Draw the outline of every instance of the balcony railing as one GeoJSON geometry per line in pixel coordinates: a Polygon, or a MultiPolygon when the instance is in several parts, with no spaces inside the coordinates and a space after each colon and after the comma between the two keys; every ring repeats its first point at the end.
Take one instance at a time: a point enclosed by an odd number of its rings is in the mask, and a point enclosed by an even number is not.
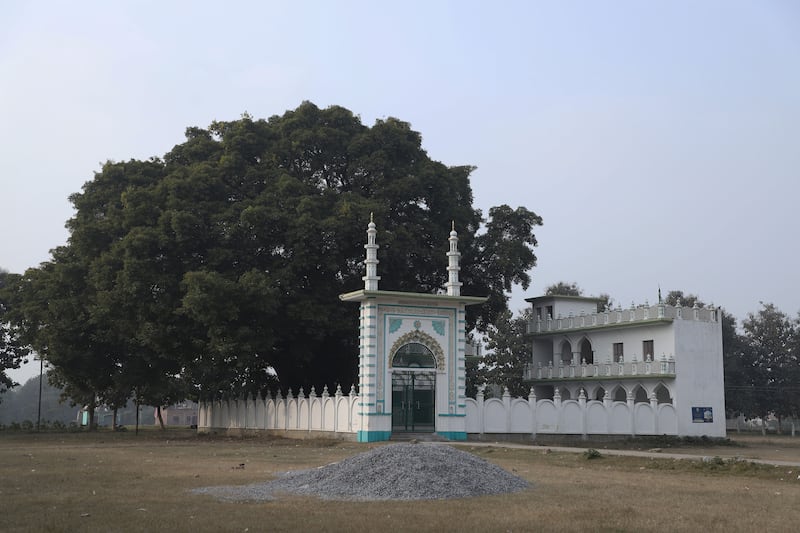
{"type": "Polygon", "coordinates": [[[564,380],[575,379],[618,379],[622,377],[649,376],[656,376],[675,377],[675,361],[673,355],[668,358],[663,356],[657,361],[649,357],[644,361],[593,363],[569,364],[568,365],[560,364],[556,366],[550,362],[546,365],[539,363],[535,365],[528,363],[524,370],[524,379],[528,381],[558,379],[564,380]]]}
{"type": "Polygon", "coordinates": [[[582,314],[578,316],[535,318],[527,323],[527,334],[544,334],[557,331],[575,329],[583,329],[648,321],[656,321],[691,320],[707,322],[718,322],[720,314],[715,307],[711,306],[705,308],[693,307],[670,306],[662,303],[654,306],[645,305],[624,310],[620,308],[591,314],[582,314]]]}

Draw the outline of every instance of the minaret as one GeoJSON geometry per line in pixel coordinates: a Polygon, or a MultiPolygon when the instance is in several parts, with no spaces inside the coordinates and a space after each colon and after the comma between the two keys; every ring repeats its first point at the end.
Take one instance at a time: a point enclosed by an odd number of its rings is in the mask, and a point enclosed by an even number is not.
{"type": "Polygon", "coordinates": [[[362,278],[365,283],[365,291],[377,291],[380,278],[377,274],[377,265],[379,262],[377,258],[377,251],[379,247],[376,243],[376,226],[373,220],[373,215],[371,212],[367,233],[368,237],[367,242],[364,246],[366,250],[366,258],[365,262],[366,270],[366,275],[362,278]]]}
{"type": "Polygon", "coordinates": [[[448,281],[446,284],[446,293],[450,296],[460,296],[460,288],[462,284],[459,280],[458,274],[460,270],[459,261],[461,255],[458,250],[458,239],[453,220],[449,240],[450,247],[447,253],[448,261],[448,281]]]}

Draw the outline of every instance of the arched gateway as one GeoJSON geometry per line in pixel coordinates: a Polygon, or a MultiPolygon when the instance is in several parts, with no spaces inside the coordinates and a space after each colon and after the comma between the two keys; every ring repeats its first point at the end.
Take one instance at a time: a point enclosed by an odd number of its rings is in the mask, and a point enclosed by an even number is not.
{"type": "Polygon", "coordinates": [[[363,442],[386,440],[396,431],[434,432],[452,440],[466,440],[465,354],[466,336],[465,306],[486,302],[486,297],[461,296],[458,278],[460,254],[457,247],[458,239],[454,229],[450,232],[448,258],[446,294],[411,293],[379,290],[378,286],[376,226],[371,219],[367,232],[365,289],[340,295],[341,301],[360,302],[359,403],[357,412],[358,440],[363,442]]]}

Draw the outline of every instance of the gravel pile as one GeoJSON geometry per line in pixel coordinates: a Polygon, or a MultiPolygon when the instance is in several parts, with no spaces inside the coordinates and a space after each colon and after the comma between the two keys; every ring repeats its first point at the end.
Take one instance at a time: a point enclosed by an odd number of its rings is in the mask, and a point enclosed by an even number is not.
{"type": "Polygon", "coordinates": [[[528,482],[476,456],[445,445],[399,443],[378,447],[369,451],[317,469],[287,472],[273,481],[242,486],[225,486],[194,489],[194,493],[212,495],[225,501],[258,501],[269,500],[281,493],[308,495],[331,500],[410,500],[459,498],[516,492],[528,488],[528,482]]]}

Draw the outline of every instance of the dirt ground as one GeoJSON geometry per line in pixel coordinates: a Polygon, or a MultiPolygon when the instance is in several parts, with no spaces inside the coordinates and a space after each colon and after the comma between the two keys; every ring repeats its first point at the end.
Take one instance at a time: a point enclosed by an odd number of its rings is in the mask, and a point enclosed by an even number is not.
{"type": "Polygon", "coordinates": [[[741,445],[668,447],[662,453],[633,449],[604,451],[592,460],[578,448],[569,448],[569,453],[525,444],[464,443],[459,446],[529,481],[530,488],[519,493],[452,500],[345,502],[286,496],[269,502],[229,503],[189,492],[198,487],[246,484],[268,480],[286,471],[327,465],[379,445],[320,440],[298,441],[278,438],[199,436],[192,432],[167,430],[141,433],[20,434],[0,434],[0,528],[3,532],[146,531],[377,531],[571,531],[709,531],[793,531],[800,522],[800,468],[757,465],[745,462],[673,460],[669,455],[687,454],[716,456],[731,455],[800,460],[800,438],[778,437],[737,439],[741,445]],[[617,457],[614,452],[651,455],[647,457],[617,457]]]}

